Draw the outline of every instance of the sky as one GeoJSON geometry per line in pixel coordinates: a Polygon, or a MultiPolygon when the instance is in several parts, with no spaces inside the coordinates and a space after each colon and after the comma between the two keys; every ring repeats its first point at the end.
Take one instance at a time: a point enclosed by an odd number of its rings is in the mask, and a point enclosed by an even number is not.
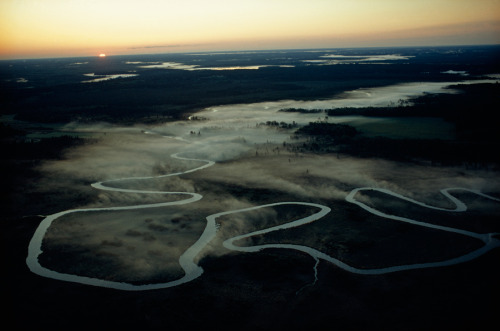
{"type": "Polygon", "coordinates": [[[149,0],[0,0],[0,59],[82,56],[129,54],[162,53],[201,51],[358,47],[463,45],[486,44],[500,44],[500,0],[149,0]]]}

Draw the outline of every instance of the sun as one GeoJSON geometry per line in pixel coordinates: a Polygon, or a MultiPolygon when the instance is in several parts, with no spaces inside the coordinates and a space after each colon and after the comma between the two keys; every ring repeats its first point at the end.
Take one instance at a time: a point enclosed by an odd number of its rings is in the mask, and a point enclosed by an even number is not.
{"type": "Polygon", "coordinates": [[[101,53],[100,52],[99,57],[103,58],[107,56],[106,55],[105,53],[101,53]]]}

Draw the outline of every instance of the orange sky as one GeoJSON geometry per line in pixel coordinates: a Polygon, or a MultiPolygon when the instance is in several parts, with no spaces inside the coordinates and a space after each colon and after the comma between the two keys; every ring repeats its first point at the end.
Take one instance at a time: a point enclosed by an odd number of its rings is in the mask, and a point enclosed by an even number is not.
{"type": "Polygon", "coordinates": [[[445,45],[462,44],[500,44],[500,0],[422,0],[414,1],[390,0],[171,0],[0,0],[0,58],[60,57],[69,56],[90,56],[105,53],[109,54],[158,53],[193,51],[294,48],[445,45]]]}

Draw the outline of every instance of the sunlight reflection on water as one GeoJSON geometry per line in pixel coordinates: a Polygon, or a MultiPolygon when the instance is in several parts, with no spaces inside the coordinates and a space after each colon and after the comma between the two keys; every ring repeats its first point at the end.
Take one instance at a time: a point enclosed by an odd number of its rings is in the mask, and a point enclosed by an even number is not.
{"type": "Polygon", "coordinates": [[[92,83],[110,80],[113,79],[122,78],[126,78],[138,76],[138,74],[122,74],[102,75],[96,75],[93,73],[89,74],[84,74],[84,76],[93,77],[99,77],[94,79],[82,81],[81,83],[92,83]]]}

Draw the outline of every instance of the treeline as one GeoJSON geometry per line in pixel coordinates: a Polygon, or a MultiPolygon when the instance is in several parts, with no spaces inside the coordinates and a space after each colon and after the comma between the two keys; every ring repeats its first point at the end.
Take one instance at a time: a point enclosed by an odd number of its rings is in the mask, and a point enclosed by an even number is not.
{"type": "Polygon", "coordinates": [[[258,123],[257,126],[266,126],[285,129],[290,129],[298,127],[298,124],[294,121],[291,123],[289,123],[282,121],[279,122],[275,120],[271,121],[269,121],[258,123]]]}
{"type": "Polygon", "coordinates": [[[301,150],[318,153],[342,153],[360,157],[380,158],[408,162],[421,162],[439,165],[464,165],[472,167],[483,167],[491,164],[500,165],[500,154],[496,151],[500,150],[500,143],[496,141],[474,141],[458,140],[454,141],[434,139],[397,139],[382,137],[365,137],[353,127],[348,125],[319,122],[314,122],[295,131],[298,136],[309,136],[309,140],[302,143],[301,150]]]}

